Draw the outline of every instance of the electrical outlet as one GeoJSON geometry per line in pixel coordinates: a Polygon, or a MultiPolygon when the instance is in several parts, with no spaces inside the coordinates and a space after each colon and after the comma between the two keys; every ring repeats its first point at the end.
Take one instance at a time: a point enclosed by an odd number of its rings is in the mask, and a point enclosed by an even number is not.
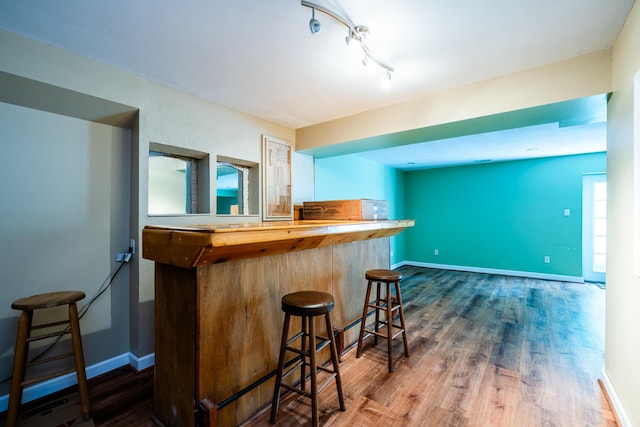
{"type": "Polygon", "coordinates": [[[546,264],[550,263],[550,256],[545,256],[544,259],[544,263],[548,263],[546,264]]]}
{"type": "Polygon", "coordinates": [[[135,254],[136,252],[136,245],[135,247],[136,242],[133,238],[132,240],[131,238],[129,247],[129,251],[131,254],[135,254]]]}
{"type": "Polygon", "coordinates": [[[437,255],[435,256],[439,255],[439,250],[437,249],[434,250],[434,255],[437,255]]]}

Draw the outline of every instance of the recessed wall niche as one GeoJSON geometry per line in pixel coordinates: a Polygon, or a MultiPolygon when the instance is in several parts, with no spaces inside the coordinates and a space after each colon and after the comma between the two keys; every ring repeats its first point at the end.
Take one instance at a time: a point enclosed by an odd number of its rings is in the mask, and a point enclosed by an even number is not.
{"type": "Polygon", "coordinates": [[[210,213],[209,153],[156,143],[149,143],[149,198],[148,209],[149,215],[177,215],[206,214],[210,213]]]}
{"type": "Polygon", "coordinates": [[[224,156],[217,156],[216,175],[216,215],[259,215],[259,165],[256,163],[224,156]]]}

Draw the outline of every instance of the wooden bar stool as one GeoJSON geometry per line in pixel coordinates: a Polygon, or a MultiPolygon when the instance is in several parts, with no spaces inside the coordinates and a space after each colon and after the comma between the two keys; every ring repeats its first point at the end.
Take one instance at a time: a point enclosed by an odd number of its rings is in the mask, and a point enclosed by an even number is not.
{"type": "Polygon", "coordinates": [[[22,397],[23,388],[32,384],[50,379],[76,371],[82,410],[83,420],[90,420],[90,407],[78,315],[76,302],[84,298],[85,294],[79,291],[62,291],[35,295],[17,300],[11,305],[13,309],[22,310],[18,326],[8,407],[7,422],[7,427],[15,427],[22,397]],[[38,360],[28,363],[27,359],[30,342],[64,335],[71,332],[73,352],[38,360]],[[75,367],[63,371],[25,380],[26,368],[70,357],[75,359],[75,367]],[[68,305],[69,319],[33,326],[32,323],[34,310],[54,307],[68,305]],[[30,334],[33,330],[60,326],[66,324],[70,326],[60,331],[33,336],[30,334]]]}
{"type": "Polygon", "coordinates": [[[271,424],[275,423],[278,411],[280,396],[280,389],[285,388],[311,399],[312,407],[312,423],[314,427],[319,425],[318,406],[318,395],[334,378],[336,385],[340,407],[342,411],[346,410],[342,389],[337,350],[329,313],[333,310],[334,302],[332,295],[323,292],[311,291],[301,291],[285,295],[282,299],[282,309],[285,315],[281,344],[270,419],[271,424]],[[333,370],[317,365],[317,353],[328,344],[330,347],[333,370]],[[327,338],[316,336],[314,321],[315,316],[324,316],[327,330],[327,338]],[[301,331],[288,340],[290,320],[291,316],[300,316],[302,321],[301,331]],[[301,370],[300,387],[291,386],[281,381],[292,373],[298,368],[301,370]],[[296,362],[284,373],[285,363],[285,357],[287,351],[297,354],[296,362]],[[317,374],[318,370],[331,374],[322,385],[318,386],[317,381],[317,374]],[[310,393],[306,391],[306,366],[310,366],[310,376],[311,388],[310,393]],[[301,340],[299,349],[290,345],[297,339],[301,340]],[[316,341],[318,337],[321,341],[316,341]]]}
{"type": "Polygon", "coordinates": [[[356,357],[361,357],[363,348],[363,340],[370,336],[374,336],[374,345],[377,345],[378,337],[387,338],[388,350],[388,371],[393,373],[392,346],[392,340],[402,334],[404,345],[405,356],[409,358],[409,350],[401,295],[399,283],[403,275],[397,271],[382,269],[367,270],[365,276],[368,282],[362,317],[356,357]],[[367,325],[367,318],[372,307],[375,318],[374,323],[367,325]],[[375,299],[371,300],[372,283],[376,283],[376,294],[375,299]],[[391,284],[395,284],[395,296],[391,296],[391,284]],[[396,314],[399,315],[400,324],[393,324],[396,314]],[[386,284],[386,290],[383,297],[381,290],[382,283],[386,284]],[[386,333],[379,330],[386,326],[386,333]],[[383,321],[380,315],[381,311],[385,316],[383,321]],[[365,338],[365,331],[369,334],[365,338]]]}

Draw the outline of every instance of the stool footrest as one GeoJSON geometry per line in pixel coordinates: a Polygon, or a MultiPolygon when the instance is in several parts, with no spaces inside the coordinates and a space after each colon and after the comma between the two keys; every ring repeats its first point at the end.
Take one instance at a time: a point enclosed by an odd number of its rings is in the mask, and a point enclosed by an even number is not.
{"type": "MultiPolygon", "coordinates": [[[[385,320],[379,320],[377,323],[378,329],[386,328],[388,324],[389,323],[385,320]]],[[[375,322],[365,326],[365,330],[375,330],[376,324],[375,322]]],[[[403,329],[402,326],[397,324],[391,323],[392,328],[403,329]]]]}
{"type": "Polygon", "coordinates": [[[47,380],[68,374],[76,371],[75,368],[71,368],[66,370],[46,375],[36,378],[34,378],[22,381],[21,384],[22,387],[25,387],[31,384],[47,380]]]}
{"type": "MultiPolygon", "coordinates": [[[[318,394],[322,392],[334,379],[337,375],[335,372],[322,367],[318,366],[318,369],[321,369],[331,374],[320,386],[318,386],[317,392],[318,394]]],[[[279,386],[298,394],[311,398],[313,394],[304,390],[297,386],[293,386],[283,383],[279,386]]],[[[283,379],[285,376],[283,374],[283,379]]]]}
{"type": "MultiPolygon", "coordinates": [[[[321,339],[316,343],[316,352],[318,352],[327,346],[331,342],[328,338],[316,337],[321,339]]],[[[289,351],[293,352],[300,355],[307,356],[309,355],[309,350],[305,351],[304,352],[297,348],[287,345],[286,349],[289,351]]],[[[287,344],[291,344],[291,340],[287,342],[287,344]]]]}
{"type": "Polygon", "coordinates": [[[311,393],[308,392],[300,388],[295,386],[291,386],[287,384],[282,384],[279,386],[288,390],[304,396],[308,398],[312,397],[311,393]]]}
{"type": "MultiPolygon", "coordinates": [[[[368,307],[382,310],[386,310],[387,305],[385,304],[381,305],[377,305],[369,302],[368,307]]],[[[400,306],[401,305],[393,304],[392,303],[391,312],[399,310],[400,306]]],[[[375,313],[375,311],[372,311],[368,313],[375,313]]]]}
{"type": "MultiPolygon", "coordinates": [[[[365,328],[365,333],[366,333],[370,334],[368,336],[364,336],[363,339],[365,339],[372,335],[374,335],[387,339],[388,335],[385,333],[380,332],[373,330],[372,330],[365,328]]],[[[392,339],[394,339],[398,336],[400,335],[405,331],[402,329],[400,329],[392,335],[392,339]]]]}
{"type": "Polygon", "coordinates": [[[44,334],[32,337],[27,338],[27,342],[31,342],[45,339],[50,338],[66,335],[66,334],[70,334],[72,332],[69,330],[62,330],[64,331],[55,332],[47,334],[44,334]]]}
{"type": "Polygon", "coordinates": [[[50,358],[39,359],[35,361],[31,362],[27,364],[27,367],[35,366],[47,363],[58,360],[74,357],[74,353],[66,353],[60,355],[49,357],[50,358]]]}
{"type": "Polygon", "coordinates": [[[39,325],[34,325],[30,328],[33,330],[38,329],[50,328],[49,327],[64,325],[67,324],[67,326],[71,322],[67,319],[63,320],[49,323],[37,324],[39,325]]]}

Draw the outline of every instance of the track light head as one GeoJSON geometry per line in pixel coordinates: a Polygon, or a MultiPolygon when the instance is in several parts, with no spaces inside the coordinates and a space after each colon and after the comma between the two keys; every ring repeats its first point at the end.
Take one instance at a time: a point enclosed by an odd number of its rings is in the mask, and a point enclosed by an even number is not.
{"type": "Polygon", "coordinates": [[[315,18],[315,8],[312,8],[312,17],[309,22],[309,26],[311,34],[317,34],[321,29],[321,25],[319,21],[315,18]]]}

